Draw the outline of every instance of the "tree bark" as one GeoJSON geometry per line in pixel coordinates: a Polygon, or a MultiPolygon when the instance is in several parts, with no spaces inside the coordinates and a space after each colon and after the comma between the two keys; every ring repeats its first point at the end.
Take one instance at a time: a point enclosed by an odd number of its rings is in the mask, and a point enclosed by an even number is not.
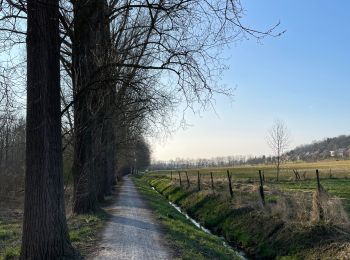
{"type": "Polygon", "coordinates": [[[78,213],[86,213],[96,211],[98,204],[97,195],[98,197],[99,183],[97,175],[102,173],[99,172],[99,152],[96,148],[96,141],[101,140],[97,130],[99,126],[96,122],[96,115],[99,104],[99,99],[97,93],[101,83],[97,74],[99,66],[99,60],[101,57],[103,37],[105,12],[104,11],[105,5],[104,1],[98,0],[81,0],[79,1],[74,1],[74,33],[73,52],[72,56],[73,62],[73,84],[76,101],[74,109],[75,138],[73,170],[74,182],[74,193],[73,212],[78,213]]]}
{"type": "Polygon", "coordinates": [[[23,231],[22,238],[21,259],[54,259],[73,258],[77,255],[70,243],[66,222],[64,198],[61,128],[60,103],[60,66],[59,62],[60,48],[59,41],[58,0],[27,0],[28,15],[27,26],[27,116],[26,139],[26,161],[25,194],[23,231]]]}

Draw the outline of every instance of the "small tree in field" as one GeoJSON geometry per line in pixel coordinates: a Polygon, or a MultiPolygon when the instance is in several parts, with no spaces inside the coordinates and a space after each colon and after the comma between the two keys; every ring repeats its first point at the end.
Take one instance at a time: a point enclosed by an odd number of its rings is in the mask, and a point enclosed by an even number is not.
{"type": "Polygon", "coordinates": [[[276,176],[277,182],[279,179],[281,157],[288,147],[290,142],[290,136],[288,128],[282,120],[276,120],[274,124],[268,132],[267,142],[273,151],[274,154],[276,158],[276,176]]]}

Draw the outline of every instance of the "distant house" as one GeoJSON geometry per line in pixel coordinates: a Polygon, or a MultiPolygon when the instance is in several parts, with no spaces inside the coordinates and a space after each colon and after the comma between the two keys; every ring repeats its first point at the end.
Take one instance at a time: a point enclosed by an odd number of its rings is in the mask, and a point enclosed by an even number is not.
{"type": "Polygon", "coordinates": [[[347,150],[344,148],[340,148],[336,150],[336,156],[339,157],[344,157],[344,152],[347,150]]]}
{"type": "Polygon", "coordinates": [[[330,157],[334,157],[336,153],[334,152],[336,151],[329,151],[329,153],[330,157]]]}

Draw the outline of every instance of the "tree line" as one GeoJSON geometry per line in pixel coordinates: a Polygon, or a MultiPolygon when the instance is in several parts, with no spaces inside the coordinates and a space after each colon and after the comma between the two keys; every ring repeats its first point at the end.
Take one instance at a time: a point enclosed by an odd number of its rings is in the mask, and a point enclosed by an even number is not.
{"type": "Polygon", "coordinates": [[[277,159],[276,156],[269,156],[261,155],[263,156],[241,155],[235,155],[233,156],[222,156],[210,158],[202,158],[192,159],[178,158],[174,160],[154,160],[148,168],[151,170],[161,170],[184,169],[208,168],[223,167],[231,167],[247,165],[266,164],[271,164],[275,163],[277,159]]]}
{"type": "Polygon", "coordinates": [[[268,36],[279,36],[274,27],[262,32],[245,26],[240,22],[243,11],[240,1],[158,0],[151,1],[79,0],[72,1],[44,0],[2,0],[0,11],[0,55],[8,59],[0,64],[1,101],[5,108],[12,104],[21,104],[21,93],[26,93],[24,108],[26,119],[22,126],[25,131],[25,196],[21,259],[71,259],[80,258],[79,253],[71,246],[66,221],[63,182],[63,154],[70,152],[72,156],[73,194],[73,213],[80,214],[97,211],[105,195],[110,194],[112,186],[121,174],[143,168],[148,164],[150,150],[146,141],[146,135],[162,133],[167,127],[174,108],[180,103],[184,103],[190,109],[197,105],[208,107],[215,93],[231,95],[231,90],[219,85],[216,80],[224,68],[219,53],[223,47],[233,41],[248,37],[259,39],[268,36]]]}
{"type": "Polygon", "coordinates": [[[350,158],[350,136],[344,135],[339,135],[341,136],[330,138],[326,138],[319,141],[315,141],[310,144],[302,145],[297,147],[286,154],[291,160],[319,160],[326,159],[334,157],[337,158],[350,158]]]}

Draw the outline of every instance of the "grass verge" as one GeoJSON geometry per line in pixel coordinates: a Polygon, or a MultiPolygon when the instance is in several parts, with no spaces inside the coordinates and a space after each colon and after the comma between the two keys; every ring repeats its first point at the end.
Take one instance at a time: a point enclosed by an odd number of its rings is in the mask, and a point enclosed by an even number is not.
{"type": "MultiPolygon", "coordinates": [[[[223,196],[219,193],[214,193],[207,190],[198,192],[194,189],[181,187],[174,183],[167,176],[157,176],[150,174],[135,179],[135,182],[142,182],[145,187],[150,184],[158,190],[164,197],[178,205],[190,215],[204,226],[217,234],[225,237],[227,241],[233,242],[237,243],[245,249],[248,253],[256,258],[271,259],[336,259],[345,253],[350,255],[349,244],[350,246],[350,236],[349,232],[331,224],[321,223],[302,223],[295,221],[286,221],[264,209],[247,205],[241,207],[235,200],[238,198],[231,198],[223,196]]],[[[280,198],[276,196],[271,201],[273,205],[280,198]]],[[[154,197],[152,203],[157,203],[157,197],[154,197]]],[[[249,196],[252,194],[242,194],[243,201],[245,195],[249,196]]]]}
{"type": "Polygon", "coordinates": [[[164,197],[152,189],[146,179],[142,177],[134,177],[133,180],[137,188],[146,198],[149,205],[152,209],[165,228],[166,232],[167,240],[170,246],[176,254],[175,258],[182,259],[239,259],[236,253],[232,250],[224,246],[221,239],[215,236],[208,234],[196,227],[180,213],[170,205],[164,197]]]}

